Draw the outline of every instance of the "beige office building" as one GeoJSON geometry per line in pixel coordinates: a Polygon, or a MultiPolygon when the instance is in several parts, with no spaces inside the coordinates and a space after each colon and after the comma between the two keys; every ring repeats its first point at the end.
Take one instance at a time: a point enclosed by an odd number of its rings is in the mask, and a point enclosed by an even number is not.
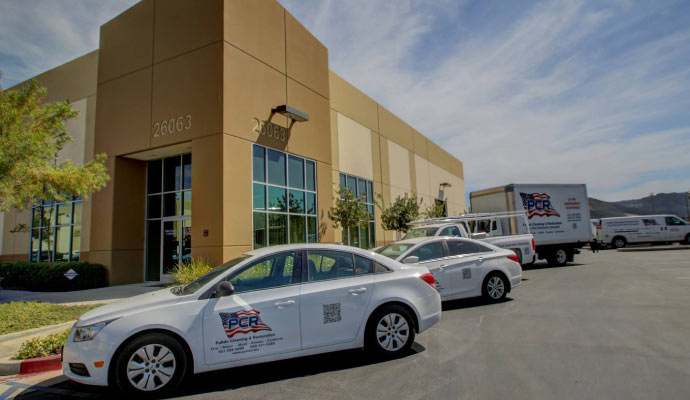
{"type": "Polygon", "coordinates": [[[177,261],[199,256],[219,263],[255,248],[284,243],[343,242],[368,248],[394,240],[394,232],[383,232],[374,199],[381,195],[385,203],[405,193],[416,194],[427,204],[443,196],[450,216],[466,209],[462,163],[329,69],[328,49],[275,0],[143,0],[101,27],[99,49],[35,77],[48,88],[48,101],[67,100],[81,113],[67,125],[74,139],[59,155],[81,163],[106,152],[110,183],[87,201],[37,203],[25,211],[0,214],[0,260],[5,261],[53,259],[62,260],[79,259],[106,265],[111,285],[161,279],[177,261]],[[374,216],[369,226],[344,233],[334,229],[327,215],[339,184],[365,195],[374,216]],[[19,224],[25,224],[31,232],[9,232],[19,224]]]}

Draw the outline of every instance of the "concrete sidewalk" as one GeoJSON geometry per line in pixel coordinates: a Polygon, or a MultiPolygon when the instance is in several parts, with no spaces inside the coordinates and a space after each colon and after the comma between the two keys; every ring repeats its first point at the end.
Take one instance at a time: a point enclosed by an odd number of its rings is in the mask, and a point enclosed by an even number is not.
{"type": "Polygon", "coordinates": [[[39,301],[60,304],[78,304],[101,303],[107,303],[164,288],[162,285],[154,282],[147,282],[134,284],[106,287],[94,289],[66,292],[39,292],[12,290],[0,290],[0,303],[6,303],[14,301],[39,301]]]}
{"type": "MultiPolygon", "coordinates": [[[[162,285],[152,282],[108,287],[78,291],[66,292],[37,292],[10,290],[0,290],[0,303],[6,303],[16,301],[39,301],[67,305],[109,303],[141,294],[163,289],[162,285]]],[[[69,321],[62,323],[8,334],[0,335],[0,375],[7,374],[15,368],[16,361],[9,361],[10,357],[14,356],[22,343],[32,338],[61,332],[71,327],[77,321],[69,321]]]]}

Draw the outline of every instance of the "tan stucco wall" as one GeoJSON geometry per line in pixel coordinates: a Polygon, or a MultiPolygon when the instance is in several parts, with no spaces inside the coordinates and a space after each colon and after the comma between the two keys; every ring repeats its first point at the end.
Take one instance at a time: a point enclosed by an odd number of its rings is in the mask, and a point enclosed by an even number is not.
{"type": "MultiPolygon", "coordinates": [[[[439,195],[439,184],[445,182],[453,185],[444,191],[444,196],[448,201],[448,215],[460,214],[466,207],[463,168],[462,163],[391,112],[383,107],[332,71],[330,71],[331,138],[334,156],[333,169],[333,184],[337,186],[339,171],[373,180],[375,194],[382,197],[384,205],[388,205],[394,199],[405,194],[415,194],[424,201],[423,206],[430,205],[439,195]],[[371,146],[361,144],[366,142],[365,132],[369,134],[371,146]]],[[[375,209],[377,228],[376,237],[379,244],[395,240],[394,232],[384,232],[380,226],[379,210],[375,209]]],[[[340,240],[342,234],[336,231],[336,240],[340,240]]]]}

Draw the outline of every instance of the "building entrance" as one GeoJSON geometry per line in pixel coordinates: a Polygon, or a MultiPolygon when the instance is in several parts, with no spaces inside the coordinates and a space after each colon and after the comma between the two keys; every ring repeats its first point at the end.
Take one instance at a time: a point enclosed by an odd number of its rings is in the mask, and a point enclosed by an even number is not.
{"type": "Polygon", "coordinates": [[[146,280],[158,281],[167,276],[178,263],[187,262],[191,259],[191,203],[192,199],[191,184],[191,153],[158,160],[149,161],[147,165],[147,196],[146,253],[146,280]]]}

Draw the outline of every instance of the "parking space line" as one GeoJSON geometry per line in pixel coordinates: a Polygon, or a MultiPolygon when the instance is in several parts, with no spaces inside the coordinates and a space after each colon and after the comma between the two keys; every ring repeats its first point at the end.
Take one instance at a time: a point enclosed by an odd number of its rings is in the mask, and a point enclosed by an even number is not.
{"type": "MultiPolygon", "coordinates": [[[[16,387],[10,387],[10,388],[1,393],[0,394],[0,400],[4,400],[8,399],[10,395],[19,389],[16,387]]],[[[5,384],[0,384],[0,386],[4,385],[5,384]]]]}

